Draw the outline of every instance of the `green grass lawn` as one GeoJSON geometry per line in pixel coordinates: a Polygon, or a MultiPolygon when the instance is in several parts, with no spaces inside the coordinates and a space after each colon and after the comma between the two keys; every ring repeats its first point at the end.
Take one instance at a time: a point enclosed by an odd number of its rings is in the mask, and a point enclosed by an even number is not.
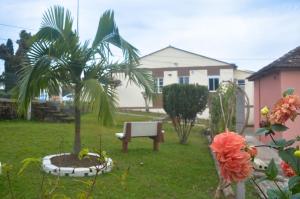
{"type": "MultiPolygon", "coordinates": [[[[170,124],[164,125],[165,135],[165,143],[161,144],[159,152],[152,152],[152,140],[148,138],[139,138],[133,139],[129,144],[129,149],[128,154],[121,153],[121,142],[116,138],[114,134],[122,131],[124,121],[143,121],[152,119],[145,114],[141,117],[136,116],[120,115],[117,116],[117,126],[110,128],[106,128],[100,127],[94,114],[87,114],[82,117],[82,142],[83,146],[91,149],[99,147],[99,135],[102,134],[102,144],[103,148],[115,162],[115,166],[112,172],[99,176],[94,193],[94,198],[151,198],[155,199],[160,198],[185,198],[189,199],[196,198],[201,198],[206,199],[213,198],[214,191],[217,185],[218,180],[214,165],[208,149],[208,145],[206,139],[200,134],[201,128],[196,126],[190,136],[189,142],[186,146],[178,144],[178,139],[170,124]],[[125,182],[125,186],[122,186],[120,177],[129,166],[130,168],[129,175],[125,182]]],[[[41,157],[59,152],[59,143],[63,142],[63,151],[68,152],[72,151],[73,137],[73,124],[48,123],[19,121],[0,121],[0,160],[2,163],[7,162],[13,164],[15,173],[20,168],[21,162],[24,158],[33,157],[41,157]]],[[[12,178],[14,189],[18,199],[23,198],[27,199],[38,198],[36,194],[39,189],[41,180],[41,173],[36,169],[30,168],[21,176],[13,175],[12,178]]],[[[61,177],[61,186],[56,192],[64,193],[72,199],[81,190],[86,187],[79,180],[86,180],[92,178],[81,178],[61,177]]],[[[8,186],[3,174],[0,178],[0,198],[8,198],[8,186]]],[[[247,199],[256,198],[250,190],[247,199]]],[[[47,178],[55,178],[47,174],[47,178]]]]}

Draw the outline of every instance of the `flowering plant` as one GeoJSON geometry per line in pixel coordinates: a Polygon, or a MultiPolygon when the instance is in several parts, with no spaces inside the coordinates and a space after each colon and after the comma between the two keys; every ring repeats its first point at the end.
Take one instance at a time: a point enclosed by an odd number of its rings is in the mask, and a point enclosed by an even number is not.
{"type": "MultiPolygon", "coordinates": [[[[283,93],[283,97],[277,101],[271,111],[265,106],[261,111],[263,118],[261,124],[261,128],[257,129],[256,134],[261,135],[269,136],[272,141],[267,146],[272,148],[278,151],[278,154],[282,160],[280,166],[282,170],[284,175],[288,178],[288,186],[282,188],[278,185],[276,189],[270,189],[266,192],[269,198],[276,198],[280,199],[287,198],[292,198],[293,199],[300,198],[300,155],[299,146],[295,145],[297,141],[300,141],[300,137],[296,135],[295,139],[287,140],[283,138],[277,139],[274,138],[275,133],[283,133],[289,128],[285,125],[289,120],[294,121],[299,114],[298,112],[300,109],[300,97],[294,94],[294,89],[289,88],[283,93]]],[[[276,182],[276,178],[278,174],[278,170],[276,165],[272,160],[267,168],[272,168],[272,172],[266,173],[268,178],[267,179],[276,182]]]]}
{"type": "Polygon", "coordinates": [[[220,166],[221,174],[225,181],[232,182],[236,182],[247,178],[252,171],[252,167],[250,163],[251,159],[251,155],[247,149],[246,142],[244,137],[233,132],[227,132],[229,131],[216,135],[212,144],[211,143],[211,148],[215,153],[220,166]]]}
{"type": "Polygon", "coordinates": [[[294,94],[294,89],[288,89],[283,93],[283,97],[277,102],[271,110],[266,106],[261,109],[261,114],[263,119],[260,124],[260,128],[257,128],[256,135],[264,136],[268,136],[272,141],[268,144],[256,146],[257,147],[269,147],[275,149],[282,160],[279,166],[280,166],[284,174],[288,179],[288,187],[280,187],[277,182],[278,176],[278,168],[273,159],[270,162],[265,172],[265,175],[260,180],[268,180],[273,181],[277,188],[275,189],[268,189],[266,195],[251,176],[253,170],[253,161],[257,153],[256,147],[248,147],[245,140],[242,136],[235,133],[226,131],[216,136],[215,137],[210,147],[215,154],[218,161],[223,179],[224,180],[229,183],[242,181],[248,178],[252,179],[255,184],[262,193],[264,198],[277,199],[300,199],[300,151],[298,146],[296,146],[296,142],[300,140],[300,136],[295,137],[294,139],[288,140],[282,138],[278,139],[274,138],[275,133],[283,133],[289,128],[285,125],[288,120],[294,121],[299,114],[300,106],[300,97],[294,94]]]}

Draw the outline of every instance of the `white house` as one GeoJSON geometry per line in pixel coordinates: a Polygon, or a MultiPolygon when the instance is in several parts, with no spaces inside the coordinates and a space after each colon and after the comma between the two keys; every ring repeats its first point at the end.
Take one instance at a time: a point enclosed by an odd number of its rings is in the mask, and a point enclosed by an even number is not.
{"type": "MultiPolygon", "coordinates": [[[[180,49],[172,46],[167,47],[144,56],[140,58],[140,67],[149,69],[152,73],[155,81],[156,89],[158,96],[156,100],[149,102],[150,111],[157,112],[163,112],[162,105],[161,92],[163,86],[175,83],[189,84],[207,85],[210,92],[214,92],[222,81],[236,81],[240,84],[244,84],[252,105],[253,103],[253,83],[245,79],[253,73],[249,71],[238,70],[236,65],[197,54],[180,49]]],[[[128,109],[143,110],[145,109],[145,101],[143,97],[143,90],[138,87],[127,82],[123,79],[121,86],[117,88],[117,92],[119,95],[119,107],[128,109]]],[[[208,118],[208,110],[207,110],[199,117],[208,118]]],[[[251,113],[250,125],[253,123],[253,118],[251,113]]]]}

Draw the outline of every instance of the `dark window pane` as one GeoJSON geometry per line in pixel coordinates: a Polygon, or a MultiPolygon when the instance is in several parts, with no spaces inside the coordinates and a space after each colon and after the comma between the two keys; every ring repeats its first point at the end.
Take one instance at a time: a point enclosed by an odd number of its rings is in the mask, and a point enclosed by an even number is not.
{"type": "Polygon", "coordinates": [[[214,90],[218,89],[219,85],[219,80],[220,79],[216,78],[214,80],[215,87],[214,90]]]}
{"type": "Polygon", "coordinates": [[[181,77],[179,77],[179,84],[183,84],[183,78],[181,77]]]}
{"type": "Polygon", "coordinates": [[[245,80],[238,80],[238,85],[245,85],[245,80]]]}
{"type": "Polygon", "coordinates": [[[210,78],[209,81],[209,90],[215,90],[213,89],[214,87],[213,83],[214,85],[214,83],[212,78],[210,78]]]}
{"type": "Polygon", "coordinates": [[[158,78],[158,86],[157,84],[158,88],[158,92],[161,93],[162,92],[163,84],[163,78],[158,78]]]}
{"type": "Polygon", "coordinates": [[[159,78],[159,85],[162,86],[163,86],[163,78],[159,78]]]}
{"type": "Polygon", "coordinates": [[[179,77],[179,84],[189,84],[189,77],[185,76],[186,77],[179,77]]]}

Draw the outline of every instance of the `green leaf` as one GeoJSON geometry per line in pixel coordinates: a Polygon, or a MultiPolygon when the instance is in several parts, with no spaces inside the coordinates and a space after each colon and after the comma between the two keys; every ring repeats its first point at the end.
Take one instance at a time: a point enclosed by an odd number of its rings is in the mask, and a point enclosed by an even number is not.
{"type": "Polygon", "coordinates": [[[300,181],[300,176],[294,176],[290,178],[289,179],[288,183],[289,189],[293,189],[296,185],[299,185],[300,181]]]}
{"type": "Polygon", "coordinates": [[[286,141],[285,139],[278,139],[277,141],[276,139],[274,143],[273,141],[268,144],[272,147],[279,148],[284,148],[285,147],[287,142],[286,141]]]}
{"type": "Polygon", "coordinates": [[[272,159],[269,164],[268,167],[265,172],[266,175],[269,180],[275,180],[276,176],[277,178],[278,170],[274,161],[274,159],[272,159]]]}
{"type": "Polygon", "coordinates": [[[294,88],[288,88],[287,90],[283,92],[283,97],[285,97],[289,95],[292,95],[294,92],[294,88]]]}
{"type": "Polygon", "coordinates": [[[293,194],[300,193],[300,184],[298,184],[292,189],[290,189],[293,194]]]}
{"type": "Polygon", "coordinates": [[[34,164],[38,164],[36,165],[40,166],[42,161],[41,162],[41,158],[27,158],[22,161],[22,166],[19,171],[18,174],[19,175],[21,175],[24,171],[26,169],[31,165],[34,164]]]}
{"type": "Polygon", "coordinates": [[[78,157],[80,160],[88,156],[89,150],[88,148],[85,148],[83,149],[79,152],[78,157]]]}
{"type": "Polygon", "coordinates": [[[286,148],[288,149],[281,150],[280,149],[278,153],[280,157],[280,158],[291,166],[296,173],[299,174],[300,172],[300,168],[297,166],[300,165],[299,158],[296,158],[294,155],[294,151],[297,149],[293,148],[286,148]]]}
{"type": "Polygon", "coordinates": [[[267,191],[267,195],[269,199],[280,199],[280,196],[281,194],[279,190],[272,189],[268,189],[267,191]]]}
{"type": "Polygon", "coordinates": [[[259,128],[256,130],[256,134],[259,135],[267,135],[265,134],[269,133],[269,129],[263,128],[259,128]]]}
{"type": "Polygon", "coordinates": [[[274,124],[270,126],[272,127],[270,128],[274,131],[279,132],[281,132],[285,131],[289,128],[284,125],[280,124],[274,124]]]}
{"type": "Polygon", "coordinates": [[[296,140],[294,139],[290,140],[288,140],[285,145],[285,147],[290,146],[294,144],[296,140]]]}
{"type": "Polygon", "coordinates": [[[269,143],[270,146],[276,148],[283,148],[291,145],[296,141],[294,140],[288,140],[288,141],[284,139],[279,139],[275,140],[275,144],[273,141],[269,143]]]}
{"type": "Polygon", "coordinates": [[[114,124],[115,124],[115,115],[114,115],[116,111],[116,94],[114,90],[108,89],[107,89],[102,85],[95,79],[91,78],[91,79],[84,80],[82,83],[83,85],[82,94],[81,99],[82,97],[82,101],[85,101],[89,103],[91,110],[95,111],[98,114],[98,118],[101,124],[105,126],[110,126],[114,124]]]}
{"type": "Polygon", "coordinates": [[[77,199],[86,199],[86,197],[87,193],[83,191],[77,194],[77,199]]]}

